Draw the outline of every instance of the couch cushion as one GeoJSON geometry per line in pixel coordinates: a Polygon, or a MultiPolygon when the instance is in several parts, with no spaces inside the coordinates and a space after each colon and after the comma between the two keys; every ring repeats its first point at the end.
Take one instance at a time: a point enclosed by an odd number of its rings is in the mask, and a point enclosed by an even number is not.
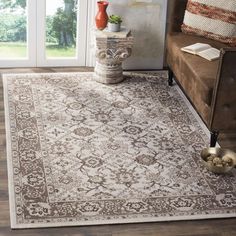
{"type": "Polygon", "coordinates": [[[175,73],[175,75],[178,79],[178,81],[191,101],[197,109],[205,122],[208,124],[209,119],[210,115],[210,108],[212,97],[213,89],[215,85],[219,60],[209,61],[198,56],[183,52],[179,48],[199,42],[202,43],[207,43],[214,47],[219,49],[226,46],[225,45],[216,41],[211,40],[201,37],[191,35],[187,35],[182,33],[176,33],[174,34],[168,35],[167,42],[167,60],[169,65],[175,73]]]}
{"type": "Polygon", "coordinates": [[[230,44],[232,46],[236,46],[236,1],[234,0],[188,0],[183,23],[182,28],[181,26],[183,32],[202,36],[230,44]]]}

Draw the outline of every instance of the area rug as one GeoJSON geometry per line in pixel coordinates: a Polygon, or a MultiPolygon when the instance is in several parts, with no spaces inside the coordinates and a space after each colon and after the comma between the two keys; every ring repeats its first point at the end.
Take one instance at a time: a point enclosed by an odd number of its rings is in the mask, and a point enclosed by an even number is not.
{"type": "Polygon", "coordinates": [[[205,169],[200,160],[200,150],[208,145],[208,138],[203,125],[193,112],[176,86],[168,87],[165,71],[154,75],[131,73],[126,73],[124,82],[113,85],[106,85],[95,82],[91,73],[27,74],[3,75],[4,86],[9,184],[11,223],[12,228],[24,228],[124,223],[198,219],[236,216],[236,175],[235,170],[228,175],[216,175],[205,169]]]}

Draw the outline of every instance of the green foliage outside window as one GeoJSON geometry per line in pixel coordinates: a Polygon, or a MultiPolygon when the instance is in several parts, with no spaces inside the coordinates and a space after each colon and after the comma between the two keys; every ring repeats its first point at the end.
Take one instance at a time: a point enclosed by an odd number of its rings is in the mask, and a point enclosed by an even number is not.
{"type": "MultiPolygon", "coordinates": [[[[64,8],[58,8],[56,13],[52,16],[46,16],[46,43],[56,44],[62,47],[68,47],[75,46],[76,37],[77,7],[77,0],[63,0],[64,4],[64,8]]],[[[26,30],[27,24],[25,15],[19,13],[24,12],[26,5],[26,0],[0,0],[0,42],[26,42],[27,35],[26,30]],[[9,12],[9,10],[18,12],[18,14],[9,12]]]]}

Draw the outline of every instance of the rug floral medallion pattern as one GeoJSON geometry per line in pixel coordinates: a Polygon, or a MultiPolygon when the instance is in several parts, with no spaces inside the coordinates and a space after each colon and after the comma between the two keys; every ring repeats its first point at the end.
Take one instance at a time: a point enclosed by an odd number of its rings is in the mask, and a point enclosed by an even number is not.
{"type": "Polygon", "coordinates": [[[199,122],[191,112],[175,86],[168,88],[165,71],[153,75],[128,73],[124,82],[114,85],[105,85],[94,82],[91,73],[31,74],[5,75],[4,79],[7,139],[9,170],[11,214],[12,227],[16,228],[117,223],[209,218],[235,216],[236,202],[236,176],[235,171],[225,176],[212,174],[201,165],[199,153],[208,142],[207,136],[199,122]]]}

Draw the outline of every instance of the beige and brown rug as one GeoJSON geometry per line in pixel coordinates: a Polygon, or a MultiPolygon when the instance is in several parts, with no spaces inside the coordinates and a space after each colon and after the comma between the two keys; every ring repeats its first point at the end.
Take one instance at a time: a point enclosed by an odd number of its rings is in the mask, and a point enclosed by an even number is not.
{"type": "Polygon", "coordinates": [[[90,73],[40,74],[26,74],[4,75],[4,85],[6,124],[11,221],[12,228],[22,228],[102,224],[198,219],[236,216],[236,170],[225,176],[212,174],[204,168],[200,161],[199,152],[208,142],[208,138],[200,121],[193,115],[176,86],[167,87],[166,72],[160,72],[155,75],[135,74],[127,74],[124,82],[114,85],[105,85],[94,82],[90,73]]]}

